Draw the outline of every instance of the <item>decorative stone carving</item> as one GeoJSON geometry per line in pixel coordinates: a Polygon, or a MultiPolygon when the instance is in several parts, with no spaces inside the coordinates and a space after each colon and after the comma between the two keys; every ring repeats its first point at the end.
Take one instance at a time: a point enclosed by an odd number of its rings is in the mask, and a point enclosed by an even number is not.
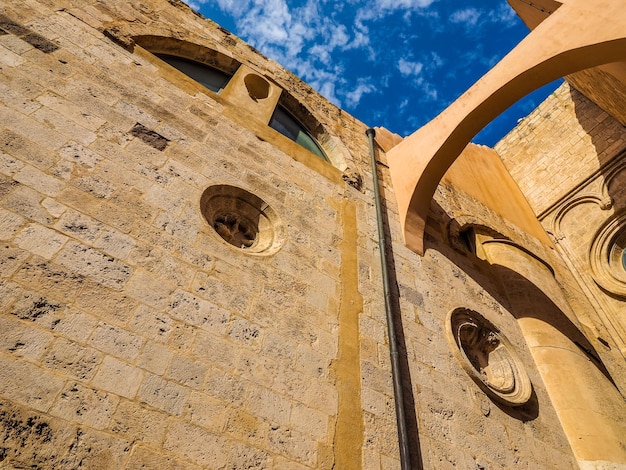
{"type": "Polygon", "coordinates": [[[521,362],[507,338],[490,322],[480,314],[472,310],[464,308],[459,308],[449,312],[446,323],[446,336],[455,356],[463,368],[484,392],[501,403],[510,406],[521,406],[529,400],[532,392],[532,386],[521,362]]]}
{"type": "Polygon", "coordinates": [[[591,245],[589,256],[589,261],[593,277],[596,283],[605,289],[612,293],[623,297],[626,296],[626,212],[609,219],[598,231],[591,245]]]}
{"type": "Polygon", "coordinates": [[[248,253],[268,255],[274,253],[282,246],[284,239],[284,227],[281,220],[272,208],[260,198],[241,188],[228,185],[215,185],[206,189],[202,195],[200,203],[201,211],[206,220],[220,238],[230,244],[248,253]]]}

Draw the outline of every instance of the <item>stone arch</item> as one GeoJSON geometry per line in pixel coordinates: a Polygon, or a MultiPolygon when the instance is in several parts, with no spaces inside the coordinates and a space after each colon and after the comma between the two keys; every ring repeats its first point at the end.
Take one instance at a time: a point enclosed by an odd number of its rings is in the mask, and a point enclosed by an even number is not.
{"type": "Polygon", "coordinates": [[[436,118],[394,147],[387,153],[393,183],[396,193],[406,246],[423,255],[423,234],[431,200],[439,182],[447,170],[474,136],[486,125],[516,101],[536,89],[562,76],[596,66],[626,59],[626,17],[621,0],[601,0],[590,5],[587,0],[571,0],[564,4],[532,32],[492,69],[436,118]]]}

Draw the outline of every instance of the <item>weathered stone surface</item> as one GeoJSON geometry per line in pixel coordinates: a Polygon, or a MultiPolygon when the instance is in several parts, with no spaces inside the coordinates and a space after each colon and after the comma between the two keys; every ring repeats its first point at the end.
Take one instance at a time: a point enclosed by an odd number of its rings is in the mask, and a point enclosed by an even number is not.
{"type": "MultiPolygon", "coordinates": [[[[393,469],[400,468],[384,301],[365,125],[333,106],[285,70],[178,1],[7,0],[0,23],[0,181],[0,465],[9,468],[333,469],[349,459],[354,468],[393,469]],[[280,102],[313,130],[334,164],[324,163],[265,125],[269,121],[235,76],[219,96],[168,67],[148,50],[165,50],[214,64],[264,77],[280,102]],[[203,215],[201,196],[210,185],[238,186],[264,200],[280,217],[285,245],[268,256],[226,244],[203,215]],[[363,176],[360,191],[343,181],[345,167],[352,183],[363,176]]],[[[599,358],[610,363],[616,384],[626,377],[616,365],[619,350],[551,247],[457,186],[440,185],[430,210],[424,258],[404,248],[384,151],[378,149],[379,167],[396,278],[392,284],[412,456],[417,459],[417,436],[425,468],[574,468],[576,464],[553,401],[554,389],[548,390],[535,361],[538,340],[521,327],[529,310],[516,308],[515,295],[565,309],[567,335],[578,330],[605,339],[611,349],[596,343],[599,358]],[[461,368],[444,336],[447,312],[462,306],[482,313],[510,338],[533,384],[534,404],[512,410],[490,400],[461,368]],[[520,279],[533,274],[520,263],[508,271],[470,251],[459,232],[469,227],[486,227],[550,265],[562,287],[520,279]]],[[[573,107],[559,94],[546,117],[533,117],[498,147],[534,208],[546,207],[577,179],[616,159],[623,142],[622,130],[590,104],[573,107]],[[584,123],[566,133],[576,112],[584,123]],[[578,130],[594,128],[592,143],[578,130]]],[[[624,209],[624,178],[617,175],[607,187],[615,206],[582,203],[562,219],[568,240],[591,242],[588,226],[624,209]]],[[[590,182],[585,192],[602,195],[602,185],[590,182]]],[[[592,387],[600,400],[610,393],[599,385],[592,387]]],[[[606,376],[596,368],[595,382],[605,384],[606,376]]],[[[611,299],[612,312],[620,312],[621,301],[611,299]]],[[[498,180],[487,189],[498,191],[498,180]]]]}

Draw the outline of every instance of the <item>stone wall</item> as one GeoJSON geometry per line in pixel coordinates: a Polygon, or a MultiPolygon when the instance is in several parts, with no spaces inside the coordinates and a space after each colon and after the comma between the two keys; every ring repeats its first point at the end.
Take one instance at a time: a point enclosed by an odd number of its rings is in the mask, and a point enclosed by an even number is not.
{"type": "MultiPolygon", "coordinates": [[[[365,125],[337,109],[289,73],[181,3],[158,1],[8,1],[0,22],[0,203],[1,275],[0,460],[10,466],[81,468],[399,468],[397,437],[371,179],[365,125]],[[302,103],[328,134],[325,142],[335,167],[275,135],[262,124],[245,121],[246,112],[184,78],[133,41],[151,35],[186,41],[230,56],[271,81],[302,103]],[[268,204],[281,223],[273,226],[283,244],[273,253],[251,253],[223,241],[202,214],[205,189],[223,184],[245,189],[268,204]]],[[[397,284],[393,297],[396,308],[412,456],[427,468],[573,468],[575,461],[497,271],[463,247],[458,238],[460,224],[479,224],[492,228],[558,265],[542,244],[463,192],[441,185],[433,205],[425,256],[420,258],[402,245],[393,194],[382,152],[378,154],[397,284]],[[445,333],[448,312],[459,307],[476,310],[508,337],[533,385],[529,403],[515,408],[492,399],[465,371],[445,333]]]]}
{"type": "MultiPolygon", "coordinates": [[[[594,309],[577,300],[571,303],[590,330],[591,336],[598,340],[598,350],[613,372],[614,379],[622,391],[626,392],[624,361],[626,353],[626,326],[622,318],[624,290],[621,286],[621,261],[610,260],[611,243],[622,243],[619,237],[626,200],[624,192],[624,151],[626,147],[626,130],[620,122],[599,107],[566,82],[530,115],[510,134],[497,145],[496,149],[539,215],[540,221],[551,236],[563,257],[569,263],[572,274],[594,309]],[[603,246],[601,240],[610,234],[610,239],[603,246]]],[[[585,88],[593,88],[595,82],[588,81],[585,88]]],[[[578,79],[582,80],[586,75],[578,73],[578,79]]]]}

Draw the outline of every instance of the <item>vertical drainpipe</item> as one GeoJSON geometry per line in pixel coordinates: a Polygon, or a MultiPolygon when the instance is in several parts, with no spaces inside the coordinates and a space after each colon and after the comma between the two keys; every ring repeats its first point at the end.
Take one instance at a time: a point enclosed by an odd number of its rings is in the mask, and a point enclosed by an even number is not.
{"type": "Polygon", "coordinates": [[[384,231],[382,211],[374,146],[375,129],[369,128],[365,131],[369,141],[370,154],[377,220],[380,256],[385,303],[389,345],[390,349],[391,367],[394,395],[395,408],[398,432],[401,470],[411,470],[408,435],[404,404],[401,373],[392,306],[391,291],[389,281],[389,268],[386,253],[386,239],[384,231]]]}

